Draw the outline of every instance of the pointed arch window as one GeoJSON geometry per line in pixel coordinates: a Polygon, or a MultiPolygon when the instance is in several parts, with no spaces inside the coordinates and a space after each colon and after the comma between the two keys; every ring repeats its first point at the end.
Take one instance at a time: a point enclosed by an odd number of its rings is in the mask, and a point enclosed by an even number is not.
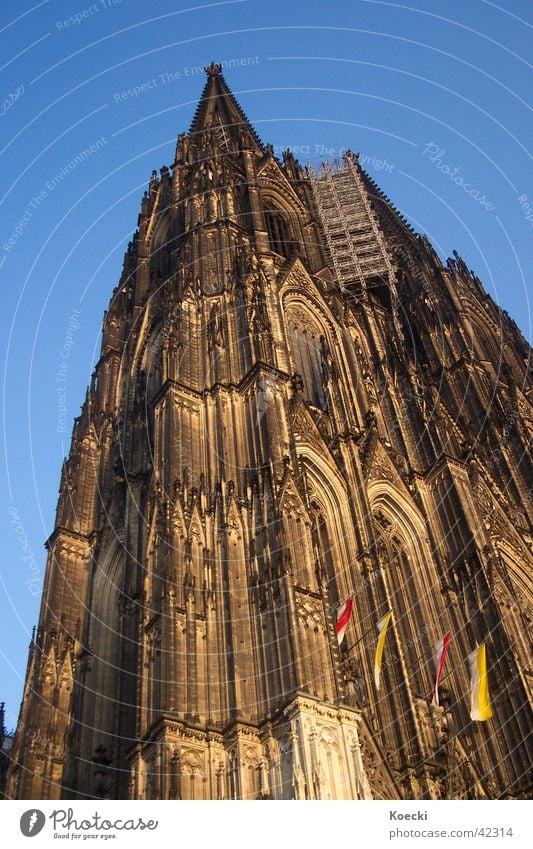
{"type": "Polygon", "coordinates": [[[289,224],[285,216],[279,209],[266,205],[264,212],[266,225],[270,243],[272,250],[281,255],[287,257],[293,252],[294,245],[289,224]]]}
{"type": "Polygon", "coordinates": [[[317,540],[324,569],[325,569],[330,597],[332,604],[338,605],[339,601],[334,558],[334,551],[323,509],[317,502],[313,502],[312,507],[315,518],[315,524],[317,540]]]}
{"type": "Polygon", "coordinates": [[[289,328],[290,342],[296,370],[304,378],[304,397],[311,404],[323,410],[327,409],[327,399],[324,386],[322,368],[322,344],[320,335],[316,329],[312,327],[303,328],[295,323],[289,321],[289,328]]]}
{"type": "Polygon", "coordinates": [[[420,588],[414,577],[417,565],[414,561],[412,552],[399,529],[391,518],[378,510],[374,515],[377,549],[388,587],[390,602],[395,614],[395,627],[401,638],[408,676],[413,686],[421,691],[425,690],[421,680],[424,665],[421,659],[428,648],[426,635],[417,624],[425,608],[426,600],[420,593],[420,588]]]}

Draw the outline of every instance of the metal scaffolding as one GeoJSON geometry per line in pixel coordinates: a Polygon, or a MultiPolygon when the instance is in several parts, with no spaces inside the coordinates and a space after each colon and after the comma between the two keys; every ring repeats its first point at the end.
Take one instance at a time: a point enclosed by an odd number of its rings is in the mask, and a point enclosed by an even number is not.
{"type": "Polygon", "coordinates": [[[308,169],[309,177],[315,202],[324,230],[333,266],[341,288],[345,290],[353,289],[358,282],[361,291],[366,292],[367,281],[371,278],[380,277],[389,285],[394,279],[394,270],[381,232],[361,177],[351,155],[347,155],[343,161],[336,161],[331,165],[324,162],[319,170],[308,169]]]}
{"type": "Polygon", "coordinates": [[[342,161],[336,160],[331,164],[323,163],[317,171],[308,166],[308,175],[315,203],[324,231],[333,268],[341,290],[359,293],[366,298],[368,283],[377,279],[389,287],[394,321],[398,334],[402,335],[398,312],[399,305],[395,270],[380,226],[370,202],[359,168],[353,154],[347,154],[342,161]]]}

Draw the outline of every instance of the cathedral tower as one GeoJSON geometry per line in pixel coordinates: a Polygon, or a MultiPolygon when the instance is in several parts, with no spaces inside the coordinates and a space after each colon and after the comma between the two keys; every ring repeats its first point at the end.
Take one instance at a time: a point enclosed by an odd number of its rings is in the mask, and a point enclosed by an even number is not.
{"type": "Polygon", "coordinates": [[[514,324],[457,255],[444,266],[425,237],[415,234],[350,153],[336,165],[304,171],[288,151],[280,162],[257,135],[227,87],[219,65],[212,65],[190,132],[179,136],[174,164],[152,175],[120,279],[104,318],[101,352],[63,469],[55,529],[47,542],[48,561],[38,629],[32,644],[7,793],[13,798],[269,799],[472,798],[520,797],[528,791],[531,678],[527,636],[531,623],[532,492],[528,432],[532,426],[530,349],[514,324]],[[485,723],[470,721],[467,657],[481,642],[487,646],[493,718],[485,723]],[[433,645],[447,630],[453,633],[439,708],[429,700],[434,680],[433,645]],[[373,682],[376,622],[393,610],[379,691],[373,682]],[[355,606],[341,648],[335,634],[337,608],[351,595],[355,606]]]}

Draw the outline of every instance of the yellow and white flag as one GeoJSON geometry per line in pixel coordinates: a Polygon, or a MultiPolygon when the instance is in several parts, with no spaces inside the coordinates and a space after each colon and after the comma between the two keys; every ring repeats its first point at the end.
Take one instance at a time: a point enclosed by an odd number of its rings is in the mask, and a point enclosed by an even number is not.
{"type": "Polygon", "coordinates": [[[492,715],[492,711],[489,697],[488,680],[486,658],[486,646],[483,644],[467,657],[470,669],[471,685],[471,710],[470,715],[472,720],[477,721],[484,721],[490,719],[492,715]]]}
{"type": "Polygon", "coordinates": [[[389,611],[383,619],[377,623],[378,635],[378,640],[376,649],[374,671],[375,686],[379,691],[380,683],[380,678],[385,641],[388,626],[392,616],[392,611],[389,611]]]}

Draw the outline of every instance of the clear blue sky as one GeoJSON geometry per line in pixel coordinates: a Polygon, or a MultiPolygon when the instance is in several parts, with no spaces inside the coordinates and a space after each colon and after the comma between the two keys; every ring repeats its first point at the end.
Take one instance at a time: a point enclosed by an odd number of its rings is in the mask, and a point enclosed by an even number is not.
{"type": "Polygon", "coordinates": [[[446,2],[441,0],[303,2],[248,0],[221,2],[154,0],[68,0],[4,0],[0,9],[1,104],[0,264],[3,290],[0,319],[3,362],[2,554],[0,562],[0,700],[6,700],[10,726],[18,710],[32,625],[36,622],[45,555],[43,542],[53,528],[61,459],[68,448],[72,419],[78,412],[99,350],[101,319],[120,271],[124,248],[136,225],[140,199],[152,170],[172,162],[177,133],[188,127],[205,79],[194,70],[211,61],[250,60],[226,73],[226,79],[263,140],[280,147],[292,146],[313,162],[345,147],[362,153],[369,171],[417,229],[425,231],[443,257],[456,248],[529,338],[532,249],[533,187],[528,143],[532,139],[531,78],[533,4],[528,0],[446,2]],[[56,380],[72,311],[79,310],[64,383],[56,380]],[[59,432],[58,388],[65,388],[66,433],[59,432]],[[469,195],[441,169],[446,166],[470,186],[469,195]],[[96,146],[78,167],[68,168],[70,161],[92,145],[96,146]]]}

